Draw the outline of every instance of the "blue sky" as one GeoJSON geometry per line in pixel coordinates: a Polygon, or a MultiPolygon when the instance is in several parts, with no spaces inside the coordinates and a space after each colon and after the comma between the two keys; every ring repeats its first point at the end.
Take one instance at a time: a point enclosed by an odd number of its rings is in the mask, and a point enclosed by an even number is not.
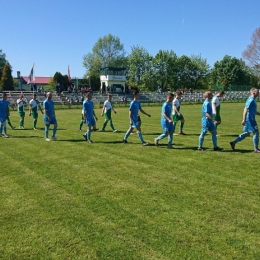
{"type": "Polygon", "coordinates": [[[82,77],[86,71],[82,64],[83,56],[92,51],[92,48],[99,38],[109,34],[119,37],[127,53],[131,53],[131,47],[138,45],[144,47],[151,55],[155,55],[160,50],[173,50],[178,56],[185,55],[200,55],[205,58],[211,66],[226,55],[241,58],[242,53],[251,42],[250,38],[254,30],[260,26],[260,18],[259,14],[260,0],[173,0],[131,0],[127,1],[119,0],[36,0],[0,0],[0,17],[1,27],[0,48],[5,54],[13,69],[13,76],[19,70],[23,76],[28,76],[33,63],[35,63],[35,76],[53,76],[56,71],[67,74],[69,64],[71,77],[82,77]]]}

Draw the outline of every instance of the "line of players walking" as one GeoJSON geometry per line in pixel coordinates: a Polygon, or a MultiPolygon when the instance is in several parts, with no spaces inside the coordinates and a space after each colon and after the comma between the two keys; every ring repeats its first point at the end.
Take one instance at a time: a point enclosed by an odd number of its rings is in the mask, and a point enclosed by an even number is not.
{"type": "MultiPolygon", "coordinates": [[[[225,94],[224,91],[220,91],[213,97],[212,92],[206,91],[204,94],[205,100],[202,106],[202,117],[201,121],[202,127],[198,142],[198,151],[206,151],[203,147],[204,139],[207,132],[211,132],[214,151],[221,151],[224,149],[217,146],[217,126],[221,123],[220,110],[220,98],[225,94]]],[[[175,94],[171,93],[167,93],[167,98],[162,106],[161,113],[161,118],[162,134],[155,138],[154,143],[157,147],[162,139],[168,137],[167,148],[172,149],[173,135],[177,122],[180,121],[179,134],[186,135],[183,131],[185,121],[183,116],[180,111],[180,102],[182,93],[178,90],[175,94]]],[[[254,152],[260,153],[259,146],[259,132],[255,116],[260,114],[257,110],[257,104],[256,99],[259,95],[259,90],[253,87],[250,91],[250,97],[247,99],[243,113],[242,123],[243,127],[243,133],[230,143],[232,150],[235,150],[235,145],[253,133],[254,152]]],[[[29,114],[33,119],[33,129],[37,131],[38,110],[44,113],[45,135],[45,141],[56,140],[57,122],[54,107],[54,103],[52,100],[52,92],[46,93],[46,99],[43,103],[43,109],[42,109],[35,93],[29,103],[29,114]],[[52,136],[53,137],[49,138],[49,128],[52,123],[53,127],[52,136]]],[[[125,145],[128,143],[127,139],[133,132],[134,128],[143,146],[150,145],[144,141],[141,129],[141,120],[139,112],[149,117],[152,117],[142,109],[139,92],[135,91],[133,94],[134,99],[131,101],[129,109],[129,119],[130,127],[126,132],[122,141],[125,145]]],[[[87,130],[83,136],[88,143],[92,143],[91,137],[91,133],[98,130],[96,126],[97,117],[94,110],[94,105],[91,92],[87,92],[86,97],[82,107],[82,116],[79,128],[80,132],[84,123],[87,125],[87,130]]],[[[6,127],[6,122],[14,129],[10,121],[9,114],[9,103],[6,93],[2,93],[2,99],[0,99],[0,136],[8,138],[6,127]]],[[[104,103],[101,116],[105,116],[102,131],[104,132],[106,127],[109,122],[113,132],[117,132],[113,124],[112,117],[112,111],[117,114],[112,104],[112,96],[110,93],[107,99],[104,103]]],[[[20,119],[20,129],[24,128],[25,105],[26,101],[22,93],[17,101],[17,108],[20,119]]]]}

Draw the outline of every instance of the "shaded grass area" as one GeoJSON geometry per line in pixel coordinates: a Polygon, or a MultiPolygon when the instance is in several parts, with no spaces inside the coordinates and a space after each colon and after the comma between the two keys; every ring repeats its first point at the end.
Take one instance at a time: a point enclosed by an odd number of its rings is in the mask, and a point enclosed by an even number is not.
{"type": "MultiPolygon", "coordinates": [[[[98,132],[92,133],[93,144],[86,143],[77,128],[81,117],[81,110],[58,110],[57,115],[59,127],[57,134],[58,142],[45,142],[44,130],[32,131],[32,119],[27,116],[25,120],[25,130],[9,130],[10,139],[0,138],[1,177],[0,188],[0,226],[1,230],[0,243],[0,258],[5,259],[259,259],[260,251],[260,222],[259,189],[260,185],[258,163],[259,155],[253,153],[253,145],[250,137],[237,145],[238,151],[232,152],[228,144],[242,131],[241,122],[243,104],[222,104],[222,125],[218,128],[219,145],[226,150],[213,153],[210,134],[205,137],[206,152],[201,153],[196,150],[200,131],[201,105],[182,106],[182,111],[186,120],[185,128],[186,136],[174,136],[174,150],[166,149],[166,140],[161,141],[159,148],[152,146],[142,147],[136,134],[129,137],[130,145],[120,143],[128,126],[128,108],[117,108],[118,115],[113,115],[114,124],[120,133],[112,133],[108,123],[107,132],[98,132]]],[[[145,111],[151,114],[150,118],[141,115],[144,139],[148,142],[153,143],[154,138],[161,133],[160,120],[161,107],[145,107],[145,111]]],[[[16,112],[11,112],[12,125],[18,125],[19,119],[16,112]]],[[[99,115],[98,128],[102,127],[103,119],[99,115]]],[[[43,129],[42,115],[37,126],[43,129]]],[[[97,115],[102,111],[96,110],[97,115]]]]}

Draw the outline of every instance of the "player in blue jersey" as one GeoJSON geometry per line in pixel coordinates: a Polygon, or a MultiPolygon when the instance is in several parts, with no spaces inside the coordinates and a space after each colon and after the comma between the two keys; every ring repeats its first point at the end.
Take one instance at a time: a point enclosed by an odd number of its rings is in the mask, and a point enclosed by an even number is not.
{"type": "Polygon", "coordinates": [[[217,146],[217,138],[216,125],[215,127],[216,122],[213,118],[212,108],[211,104],[212,94],[210,91],[208,91],[204,93],[205,100],[202,107],[202,118],[201,122],[202,124],[202,128],[201,133],[199,137],[199,145],[198,150],[200,151],[204,151],[203,146],[204,138],[208,130],[209,131],[210,131],[212,135],[212,140],[214,148],[214,151],[221,151],[224,149],[217,146]]]}
{"type": "Polygon", "coordinates": [[[145,112],[142,108],[139,100],[140,96],[139,92],[137,91],[136,91],[132,94],[134,94],[134,99],[131,101],[129,111],[130,124],[130,128],[127,131],[122,142],[128,144],[127,139],[131,133],[134,128],[138,129],[137,130],[137,134],[139,138],[141,141],[142,145],[146,146],[150,144],[146,142],[143,139],[139,123],[138,118],[138,113],[140,109],[140,113],[141,112],[149,117],[151,117],[151,115],[145,112]]]}
{"type": "Polygon", "coordinates": [[[57,139],[55,135],[56,135],[57,127],[57,122],[54,109],[54,103],[52,100],[52,93],[50,92],[49,91],[46,95],[47,99],[43,102],[44,114],[45,131],[45,135],[46,141],[50,141],[49,136],[48,138],[49,128],[52,123],[53,125],[53,129],[52,138],[50,138],[54,141],[58,140],[57,139]]]}
{"type": "Polygon", "coordinates": [[[250,97],[247,99],[243,113],[242,124],[244,126],[243,129],[244,133],[240,134],[234,141],[230,142],[230,143],[232,150],[235,150],[235,144],[243,140],[247,137],[250,136],[250,133],[253,133],[254,152],[259,153],[260,153],[259,146],[259,131],[257,123],[255,117],[255,115],[260,115],[260,114],[257,110],[257,104],[256,99],[259,95],[259,90],[256,88],[252,88],[250,91],[250,97]]]}
{"type": "Polygon", "coordinates": [[[8,138],[6,127],[6,121],[8,115],[9,117],[9,102],[7,100],[7,95],[6,93],[2,93],[2,99],[0,99],[0,136],[8,138]],[[2,132],[4,131],[4,133],[2,136],[2,132]]]}
{"type": "Polygon", "coordinates": [[[168,136],[168,143],[167,147],[172,149],[172,145],[174,128],[173,120],[171,119],[172,105],[174,94],[172,93],[168,93],[166,102],[164,103],[162,107],[161,120],[161,124],[163,132],[163,134],[162,134],[156,138],[155,139],[155,145],[158,146],[159,141],[168,136]]]}
{"type": "Polygon", "coordinates": [[[96,129],[96,120],[98,120],[98,119],[95,114],[94,108],[94,104],[92,100],[92,94],[91,92],[87,92],[86,95],[86,99],[83,103],[83,108],[84,112],[83,116],[83,120],[86,124],[88,128],[86,132],[83,136],[88,143],[92,143],[91,137],[92,127],[94,132],[96,129]]]}

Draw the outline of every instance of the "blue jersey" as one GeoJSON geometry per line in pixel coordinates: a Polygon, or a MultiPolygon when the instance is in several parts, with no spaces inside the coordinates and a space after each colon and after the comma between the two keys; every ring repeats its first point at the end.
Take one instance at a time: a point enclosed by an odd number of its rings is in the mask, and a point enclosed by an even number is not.
{"type": "Polygon", "coordinates": [[[1,99],[0,100],[0,121],[5,122],[7,117],[8,109],[9,105],[9,101],[1,99]]]}
{"type": "Polygon", "coordinates": [[[44,118],[48,118],[47,117],[48,114],[48,116],[52,118],[53,117],[55,116],[54,111],[54,102],[51,100],[46,99],[43,103],[43,108],[47,111],[47,115],[46,114],[45,112],[44,117],[44,118]]]}
{"type": "Polygon", "coordinates": [[[257,103],[255,99],[252,96],[248,98],[245,105],[245,108],[249,110],[248,111],[246,115],[246,121],[255,121],[255,117],[257,110],[257,103]]]}
{"type": "Polygon", "coordinates": [[[83,110],[87,111],[86,112],[86,118],[91,118],[93,117],[94,105],[92,100],[85,100],[83,103],[83,110]]]}
{"type": "Polygon", "coordinates": [[[164,114],[169,118],[171,119],[172,105],[172,104],[166,101],[163,105],[162,108],[161,122],[162,124],[166,124],[168,122],[163,115],[164,114]]]}
{"type": "Polygon", "coordinates": [[[206,115],[207,112],[212,118],[212,106],[209,100],[205,100],[202,107],[202,122],[204,122],[208,121],[208,119],[206,115]]]}
{"type": "Polygon", "coordinates": [[[139,101],[137,100],[132,100],[130,104],[129,110],[131,111],[131,117],[132,121],[137,122],[138,120],[138,113],[141,108],[141,105],[139,101]]]}

